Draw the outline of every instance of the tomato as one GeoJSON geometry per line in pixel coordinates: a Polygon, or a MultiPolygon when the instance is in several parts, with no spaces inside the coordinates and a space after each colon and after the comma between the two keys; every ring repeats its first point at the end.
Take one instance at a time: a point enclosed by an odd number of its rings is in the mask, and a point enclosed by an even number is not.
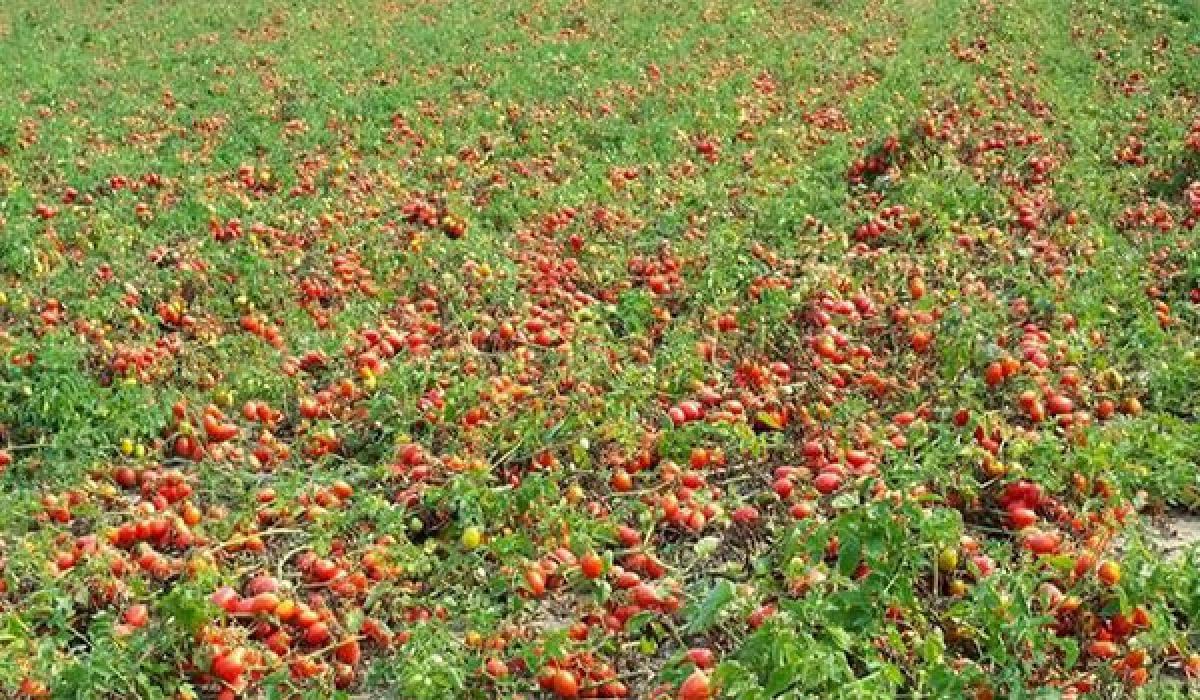
{"type": "Polygon", "coordinates": [[[311,646],[319,646],[325,644],[330,638],[330,632],[327,624],[321,621],[317,621],[307,627],[304,632],[304,641],[311,646]]]}
{"type": "Polygon", "coordinates": [[[206,413],[201,421],[206,434],[210,441],[217,443],[225,442],[232,439],[238,435],[240,430],[237,426],[231,423],[221,423],[219,419],[211,413],[206,413]]]}
{"type": "Polygon", "coordinates": [[[634,603],[642,607],[651,607],[658,604],[661,601],[659,595],[655,588],[645,583],[640,583],[632,588],[631,595],[634,603]]]}
{"type": "Polygon", "coordinates": [[[1097,576],[1101,582],[1110,587],[1117,585],[1121,577],[1121,570],[1119,564],[1110,560],[1106,560],[1100,564],[1097,570],[1097,576]]]}
{"type": "Polygon", "coordinates": [[[258,614],[272,614],[278,607],[280,603],[279,596],[273,592],[265,591],[254,596],[249,600],[251,604],[251,612],[258,614]]]}
{"type": "Polygon", "coordinates": [[[1132,621],[1135,627],[1139,629],[1146,629],[1150,627],[1152,622],[1148,611],[1142,606],[1136,606],[1133,611],[1132,616],[1132,621]]]}
{"type": "Polygon", "coordinates": [[[814,486],[820,493],[828,495],[833,493],[840,489],[842,485],[842,477],[836,473],[828,472],[823,472],[817,475],[813,482],[814,486]]]}
{"type": "Polygon", "coordinates": [[[318,559],[313,563],[312,570],[312,575],[315,580],[319,582],[328,582],[332,580],[341,573],[339,567],[333,562],[327,559],[318,559]]]}
{"type": "Polygon", "coordinates": [[[1007,520],[1010,527],[1020,530],[1031,526],[1038,522],[1038,516],[1034,511],[1026,507],[1018,505],[1009,507],[1007,520]]]}
{"type": "Polygon", "coordinates": [[[472,550],[481,546],[483,539],[483,532],[481,528],[474,526],[470,526],[464,530],[460,539],[463,547],[468,550],[472,550]]]}
{"type": "Polygon", "coordinates": [[[756,629],[766,622],[769,618],[773,616],[776,608],[772,605],[763,605],[754,610],[748,617],[748,624],[751,629],[756,629]]]}
{"type": "Polygon", "coordinates": [[[615,584],[618,589],[629,589],[638,585],[641,579],[636,573],[629,571],[621,571],[617,573],[615,584]]]}
{"type": "Polygon", "coordinates": [[[239,596],[233,588],[225,586],[213,593],[210,600],[217,606],[228,612],[232,612],[236,606],[239,596]]]}
{"type": "Polygon", "coordinates": [[[1026,535],[1024,542],[1025,547],[1037,555],[1042,555],[1051,554],[1057,551],[1061,541],[1061,537],[1055,533],[1036,531],[1026,535]]]}
{"type": "Polygon", "coordinates": [[[1071,414],[1074,410],[1074,403],[1068,398],[1060,394],[1056,394],[1047,398],[1046,407],[1051,415],[1059,416],[1071,414]]]}
{"type": "Polygon", "coordinates": [[[344,500],[349,499],[353,494],[353,488],[346,482],[342,480],[336,480],[331,487],[333,492],[339,499],[344,500]]]}
{"type": "Polygon", "coordinates": [[[1145,685],[1149,679],[1149,673],[1147,669],[1142,667],[1138,667],[1127,672],[1126,679],[1129,684],[1134,687],[1139,687],[1145,685]]]}
{"type": "Polygon", "coordinates": [[[545,577],[541,570],[534,567],[530,567],[525,570],[524,578],[528,592],[535,598],[543,596],[546,591],[546,586],[545,577]]]}
{"type": "Polygon", "coordinates": [[[597,579],[603,574],[604,562],[598,555],[593,552],[588,552],[583,555],[580,560],[581,573],[588,579],[597,579]]]}
{"type": "Polygon", "coordinates": [[[709,678],[705,672],[697,668],[683,683],[680,688],[678,695],[678,700],[708,700],[712,697],[709,678]]]}
{"type": "Polygon", "coordinates": [[[553,676],[551,683],[551,689],[554,694],[561,698],[566,698],[570,699],[579,697],[579,693],[578,680],[574,673],[564,669],[559,669],[553,676]]]}
{"type": "Polygon", "coordinates": [[[115,482],[120,486],[127,489],[134,488],[137,484],[137,474],[131,467],[119,467],[114,472],[113,477],[115,482]]]}
{"type": "Polygon", "coordinates": [[[361,649],[358,640],[353,638],[349,638],[344,641],[335,648],[334,654],[338,661],[351,666],[357,665],[361,657],[361,649]]]}
{"type": "Polygon", "coordinates": [[[999,362],[993,362],[986,367],[985,376],[985,381],[989,387],[994,387],[1002,383],[1005,378],[1004,366],[999,362]]]}
{"type": "Polygon", "coordinates": [[[1126,669],[1135,669],[1144,666],[1147,660],[1147,652],[1143,649],[1133,649],[1124,657],[1123,664],[1126,669]]]}
{"type": "Polygon", "coordinates": [[[715,656],[711,649],[698,647],[689,649],[686,654],[687,659],[701,669],[707,669],[712,668],[715,664],[715,656]]]}
{"type": "Polygon", "coordinates": [[[733,511],[731,515],[732,520],[737,524],[751,526],[757,523],[760,517],[758,509],[750,505],[742,505],[733,511]]]}
{"type": "Polygon", "coordinates": [[[487,660],[484,667],[484,672],[493,679],[501,679],[508,676],[509,670],[506,664],[502,661],[493,657],[487,660]]]}
{"type": "Polygon", "coordinates": [[[623,546],[630,548],[637,546],[642,543],[642,535],[636,530],[628,526],[622,525],[618,527],[618,538],[623,546]]]}
{"type": "Polygon", "coordinates": [[[142,627],[147,623],[149,616],[149,610],[147,606],[143,604],[136,604],[126,609],[122,617],[124,622],[136,628],[142,627]]]}
{"type": "Polygon", "coordinates": [[[244,651],[239,648],[228,653],[217,656],[212,660],[212,673],[226,683],[231,685],[236,684],[245,671],[244,651]]]}

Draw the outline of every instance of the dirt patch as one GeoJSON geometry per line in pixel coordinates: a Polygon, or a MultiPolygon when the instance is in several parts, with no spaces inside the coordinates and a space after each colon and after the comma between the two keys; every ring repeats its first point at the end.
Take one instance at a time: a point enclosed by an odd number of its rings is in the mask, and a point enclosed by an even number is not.
{"type": "Polygon", "coordinates": [[[1164,552],[1169,559],[1179,555],[1188,547],[1200,543],[1200,515],[1188,514],[1168,514],[1154,524],[1152,535],[1156,543],[1164,552]]]}

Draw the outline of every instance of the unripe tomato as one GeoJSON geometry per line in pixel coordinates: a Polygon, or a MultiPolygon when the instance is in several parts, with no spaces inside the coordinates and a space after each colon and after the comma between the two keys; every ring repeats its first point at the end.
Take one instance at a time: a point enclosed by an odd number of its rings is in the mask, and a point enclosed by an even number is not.
{"type": "Polygon", "coordinates": [[[463,531],[461,538],[461,543],[464,548],[468,550],[473,550],[481,546],[483,538],[483,533],[481,528],[474,526],[470,526],[463,531]]]}

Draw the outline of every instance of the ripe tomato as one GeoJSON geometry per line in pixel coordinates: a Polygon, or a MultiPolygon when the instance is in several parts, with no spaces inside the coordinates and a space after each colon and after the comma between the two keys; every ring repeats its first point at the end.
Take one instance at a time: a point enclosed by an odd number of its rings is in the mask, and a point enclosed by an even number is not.
{"type": "Polygon", "coordinates": [[[312,572],[314,579],[320,582],[328,582],[335,578],[340,572],[338,566],[330,560],[324,559],[319,559],[313,563],[312,572]]]}
{"type": "Polygon", "coordinates": [[[554,673],[551,684],[551,689],[554,694],[561,698],[566,698],[571,699],[579,697],[579,692],[578,681],[574,673],[565,669],[561,669],[554,673]]]}
{"type": "Polygon", "coordinates": [[[758,509],[750,505],[742,505],[733,511],[731,515],[732,520],[737,523],[743,525],[753,525],[758,522],[760,515],[758,509]]]}
{"type": "Polygon", "coordinates": [[[535,567],[530,567],[525,570],[524,577],[525,583],[530,594],[535,597],[540,597],[544,595],[546,591],[546,587],[545,576],[539,568],[535,567]]]}
{"type": "Polygon", "coordinates": [[[1020,530],[1034,525],[1038,520],[1037,514],[1032,510],[1026,507],[1019,505],[1015,505],[1008,508],[1008,525],[1014,529],[1020,530]]]}
{"type": "Polygon", "coordinates": [[[333,492],[339,499],[344,500],[350,498],[353,494],[353,488],[346,482],[342,480],[336,480],[331,487],[333,492]]]}
{"type": "Polygon", "coordinates": [[[830,472],[823,472],[815,478],[813,483],[815,488],[821,493],[827,495],[834,493],[842,487],[842,477],[836,473],[830,472]]]}
{"type": "Polygon", "coordinates": [[[1051,415],[1059,416],[1069,414],[1074,411],[1074,403],[1068,398],[1060,394],[1056,394],[1047,398],[1046,407],[1051,415]]]}
{"type": "Polygon", "coordinates": [[[1035,554],[1040,555],[1052,554],[1058,550],[1061,539],[1056,533],[1037,531],[1029,534],[1024,541],[1025,547],[1035,554]]]}
{"type": "Polygon", "coordinates": [[[618,539],[624,547],[631,548],[639,545],[642,541],[642,535],[635,529],[625,525],[618,526],[618,539]]]}
{"type": "Polygon", "coordinates": [[[1121,576],[1121,570],[1119,564],[1110,560],[1106,560],[1100,564],[1097,570],[1097,575],[1100,581],[1106,585],[1112,587],[1119,583],[1121,576]]]}
{"type": "Polygon", "coordinates": [[[334,654],[336,659],[345,664],[352,666],[357,665],[361,657],[361,649],[358,640],[353,638],[349,638],[341,643],[335,650],[334,654]]]}
{"type": "Polygon", "coordinates": [[[697,668],[683,683],[680,688],[678,696],[678,700],[710,700],[711,696],[711,691],[709,677],[704,671],[697,668]]]}
{"type": "Polygon", "coordinates": [[[213,659],[211,668],[214,675],[226,683],[232,685],[236,684],[245,670],[244,651],[240,648],[218,656],[213,659]]]}
{"type": "Polygon", "coordinates": [[[593,552],[588,552],[581,557],[580,561],[581,571],[586,578],[591,579],[597,579],[603,574],[604,562],[598,555],[593,552]]]}
{"type": "Polygon", "coordinates": [[[494,657],[488,659],[485,664],[484,670],[487,675],[495,679],[499,679],[507,677],[509,670],[506,664],[502,661],[494,657]]]}
{"type": "Polygon", "coordinates": [[[143,604],[135,604],[124,611],[123,618],[124,622],[136,628],[140,628],[147,623],[149,615],[149,611],[147,606],[143,604]]]}
{"type": "Polygon", "coordinates": [[[658,604],[660,600],[658,593],[653,586],[645,583],[640,583],[633,587],[631,594],[634,603],[641,607],[651,607],[658,604]]]}
{"type": "Polygon", "coordinates": [[[697,647],[688,650],[686,656],[689,661],[702,669],[712,668],[715,664],[715,656],[711,649],[701,647],[697,647]]]}
{"type": "Polygon", "coordinates": [[[306,628],[304,634],[304,639],[306,643],[312,646],[317,646],[327,643],[330,637],[330,632],[326,623],[318,620],[306,628]]]}
{"type": "Polygon", "coordinates": [[[226,586],[219,589],[212,594],[211,599],[213,603],[227,612],[232,612],[236,606],[239,596],[233,588],[226,586]]]}

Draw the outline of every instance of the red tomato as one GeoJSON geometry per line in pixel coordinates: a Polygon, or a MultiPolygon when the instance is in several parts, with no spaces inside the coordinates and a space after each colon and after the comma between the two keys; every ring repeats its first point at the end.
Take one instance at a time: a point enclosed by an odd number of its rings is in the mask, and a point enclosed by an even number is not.
{"type": "Polygon", "coordinates": [[[842,487],[842,476],[831,472],[823,472],[814,479],[814,486],[820,493],[828,495],[833,493],[842,487]]]}
{"type": "Polygon", "coordinates": [[[509,672],[507,665],[502,661],[493,657],[488,659],[485,664],[484,670],[487,675],[495,679],[505,678],[509,672]]]}
{"type": "Polygon", "coordinates": [[[678,696],[678,700],[710,700],[711,696],[711,691],[709,678],[704,671],[697,669],[684,681],[680,688],[678,696]]]}
{"type": "Polygon", "coordinates": [[[598,579],[603,573],[603,560],[593,552],[589,552],[584,554],[580,561],[581,570],[584,576],[589,579],[598,579]]]}
{"type": "Polygon", "coordinates": [[[1090,655],[1096,658],[1103,659],[1110,659],[1116,657],[1119,651],[1117,645],[1111,641],[1103,640],[1098,640],[1090,644],[1087,650],[1090,655]]]}
{"type": "Polygon", "coordinates": [[[574,673],[564,669],[560,669],[553,675],[551,686],[552,692],[559,697],[571,699],[579,697],[578,681],[574,673]]]}
{"type": "Polygon", "coordinates": [[[149,615],[148,607],[143,604],[135,604],[124,611],[123,618],[124,622],[134,627],[139,628],[143,626],[147,623],[149,615]]]}
{"type": "Polygon", "coordinates": [[[1008,510],[1008,522],[1009,526],[1015,529],[1022,529],[1034,525],[1038,520],[1037,514],[1032,510],[1026,507],[1019,505],[1013,505],[1008,510]]]}
{"type": "Polygon", "coordinates": [[[245,665],[243,660],[244,652],[239,648],[231,652],[215,657],[212,662],[212,673],[226,683],[232,685],[237,683],[245,670],[245,665]]]}
{"type": "Polygon", "coordinates": [[[361,657],[361,649],[358,640],[350,638],[341,643],[335,650],[334,654],[336,659],[341,662],[352,666],[357,665],[361,657]]]}
{"type": "Polygon", "coordinates": [[[1057,551],[1061,540],[1060,536],[1055,533],[1037,531],[1029,534],[1025,539],[1025,547],[1037,555],[1042,555],[1051,554],[1057,551]]]}
{"type": "Polygon", "coordinates": [[[687,659],[698,667],[704,669],[712,668],[715,664],[715,656],[711,649],[700,647],[688,649],[688,651],[686,655],[687,659]]]}

